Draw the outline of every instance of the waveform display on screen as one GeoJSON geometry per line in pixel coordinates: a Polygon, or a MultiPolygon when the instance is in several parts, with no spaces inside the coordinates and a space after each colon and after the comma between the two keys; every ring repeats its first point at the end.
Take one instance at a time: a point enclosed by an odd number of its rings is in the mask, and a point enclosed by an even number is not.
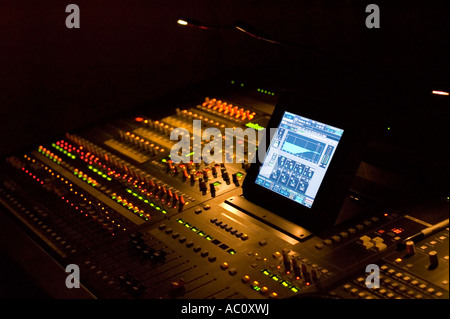
{"type": "Polygon", "coordinates": [[[316,164],[318,163],[321,157],[326,144],[312,139],[289,132],[282,146],[282,150],[298,157],[309,161],[316,164]]]}

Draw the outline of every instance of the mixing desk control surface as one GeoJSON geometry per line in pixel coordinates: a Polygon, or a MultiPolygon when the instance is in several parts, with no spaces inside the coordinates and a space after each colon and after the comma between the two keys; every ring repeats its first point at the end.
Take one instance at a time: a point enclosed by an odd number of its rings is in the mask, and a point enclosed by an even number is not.
{"type": "MultiPolygon", "coordinates": [[[[178,140],[170,140],[173,128],[182,128],[190,137],[194,133],[193,120],[199,120],[203,129],[216,128],[225,138],[225,128],[267,128],[270,115],[251,105],[242,105],[232,99],[204,98],[183,109],[173,106],[173,114],[163,118],[156,118],[143,114],[111,121],[79,132],[70,133],[25,152],[12,155],[4,159],[0,168],[0,201],[11,217],[29,233],[39,246],[43,248],[61,265],[75,264],[80,267],[83,286],[98,298],[206,298],[225,299],[229,298],[276,299],[280,298],[411,299],[449,299],[448,226],[419,241],[400,245],[402,241],[431,225],[427,221],[398,210],[359,201],[349,194],[342,209],[358,212],[357,216],[332,227],[314,233],[267,211],[255,203],[242,205],[242,185],[250,166],[248,159],[255,155],[256,146],[248,137],[241,140],[248,144],[242,158],[231,155],[232,163],[207,163],[201,160],[195,150],[208,144],[210,139],[200,139],[200,145],[192,144],[182,163],[172,160],[170,151],[178,140]],[[376,272],[365,272],[369,264],[378,270],[378,286],[369,287],[368,278],[376,272]]],[[[290,152],[302,150],[303,157],[310,161],[312,155],[300,147],[301,136],[295,135],[297,140],[291,137],[290,152]]],[[[448,201],[442,201],[442,219],[448,218],[448,201]]],[[[321,152],[325,153],[325,144],[321,143],[321,152]]],[[[225,151],[221,155],[225,158],[231,154],[225,151]]]]}

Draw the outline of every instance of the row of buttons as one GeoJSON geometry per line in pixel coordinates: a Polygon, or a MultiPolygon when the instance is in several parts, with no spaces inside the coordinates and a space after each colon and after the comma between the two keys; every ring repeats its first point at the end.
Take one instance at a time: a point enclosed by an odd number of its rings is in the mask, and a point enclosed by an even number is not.
{"type": "Polygon", "coordinates": [[[331,246],[334,244],[341,242],[341,240],[345,239],[357,233],[357,231],[360,231],[367,227],[371,227],[372,225],[380,220],[379,217],[374,216],[369,219],[371,220],[365,220],[359,224],[358,224],[353,227],[348,228],[348,229],[330,237],[315,245],[316,248],[320,250],[321,249],[325,246],[331,246]]]}
{"type": "MultiPolygon", "coordinates": [[[[419,289],[425,293],[438,297],[442,297],[443,293],[439,291],[432,287],[430,287],[424,282],[411,277],[410,275],[397,271],[393,268],[389,268],[386,264],[380,267],[382,272],[389,276],[405,283],[419,289]]],[[[394,288],[398,289],[402,292],[406,292],[407,295],[411,296],[415,294],[415,292],[411,290],[407,290],[407,288],[402,285],[400,285],[392,280],[393,279],[381,277],[384,283],[389,285],[394,288]]],[[[415,298],[421,298],[422,296],[420,294],[415,298]]]]}
{"type": "Polygon", "coordinates": [[[178,243],[185,244],[187,248],[193,248],[193,251],[196,253],[200,252],[200,256],[204,258],[208,257],[208,261],[212,263],[216,261],[218,259],[214,256],[209,256],[209,252],[206,250],[202,250],[201,246],[197,245],[194,246],[194,242],[191,240],[186,240],[188,239],[184,236],[180,236],[180,232],[174,232],[172,228],[167,228],[165,224],[161,224],[159,227],[160,230],[164,230],[164,232],[168,235],[172,234],[170,236],[174,239],[178,239],[178,243]]]}
{"type": "Polygon", "coordinates": [[[341,287],[346,291],[360,299],[374,299],[374,295],[371,294],[365,291],[363,291],[347,283],[341,287]]]}
{"type": "Polygon", "coordinates": [[[220,227],[222,229],[223,229],[231,234],[244,241],[250,238],[249,237],[247,234],[246,234],[235,229],[222,221],[217,219],[218,218],[211,218],[210,221],[213,224],[220,227]]]}

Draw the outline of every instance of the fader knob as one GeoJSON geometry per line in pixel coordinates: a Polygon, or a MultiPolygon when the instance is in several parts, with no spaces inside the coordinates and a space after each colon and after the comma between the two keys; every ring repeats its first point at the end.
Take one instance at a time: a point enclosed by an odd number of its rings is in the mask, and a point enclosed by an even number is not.
{"type": "Polygon", "coordinates": [[[209,184],[210,188],[211,197],[215,197],[216,193],[216,189],[215,188],[214,183],[211,183],[209,184]]]}
{"type": "Polygon", "coordinates": [[[438,256],[437,252],[435,251],[430,251],[429,254],[429,260],[430,262],[429,269],[433,269],[437,268],[439,263],[438,256]]]}
{"type": "Polygon", "coordinates": [[[415,245],[413,241],[407,241],[406,244],[406,248],[407,254],[411,256],[415,254],[416,250],[415,252],[415,245]]]}

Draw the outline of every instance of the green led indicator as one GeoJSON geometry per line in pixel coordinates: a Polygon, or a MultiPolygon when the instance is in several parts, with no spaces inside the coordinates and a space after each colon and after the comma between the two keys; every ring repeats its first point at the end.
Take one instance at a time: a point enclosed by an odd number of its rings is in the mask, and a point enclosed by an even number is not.
{"type": "Polygon", "coordinates": [[[194,226],[190,228],[192,231],[197,232],[198,230],[198,228],[197,228],[194,226]]]}
{"type": "Polygon", "coordinates": [[[262,289],[258,286],[254,285],[253,288],[255,291],[259,291],[262,289]]]}
{"type": "Polygon", "coordinates": [[[290,284],[286,281],[282,281],[281,284],[285,287],[289,287],[290,284]]]}
{"type": "Polygon", "coordinates": [[[254,123],[248,122],[250,123],[246,123],[246,126],[254,129],[258,131],[265,129],[263,128],[265,127],[258,125],[260,124],[254,123]]]}
{"type": "Polygon", "coordinates": [[[295,293],[297,293],[299,290],[297,287],[293,286],[289,288],[291,289],[290,290],[295,293]]]}
{"type": "Polygon", "coordinates": [[[235,84],[235,81],[233,80],[231,80],[231,84],[235,84]]]}
{"type": "Polygon", "coordinates": [[[232,255],[236,254],[236,251],[233,249],[229,249],[227,252],[232,255]]]}
{"type": "Polygon", "coordinates": [[[164,157],[161,161],[164,163],[168,162],[167,161],[164,157]]]}
{"type": "Polygon", "coordinates": [[[204,238],[210,241],[213,239],[210,235],[208,235],[204,238]]]}
{"type": "Polygon", "coordinates": [[[189,157],[195,154],[195,152],[192,152],[186,155],[185,156],[185,157],[189,157]]]}
{"type": "Polygon", "coordinates": [[[216,182],[212,184],[215,186],[217,186],[221,185],[221,182],[217,181],[216,182]]]}
{"type": "Polygon", "coordinates": [[[237,177],[242,177],[243,175],[243,173],[239,172],[237,173],[236,174],[237,177]]]}
{"type": "Polygon", "coordinates": [[[185,227],[190,228],[192,225],[186,222],[184,225],[185,227]]]}
{"type": "Polygon", "coordinates": [[[273,275],[269,278],[273,279],[273,280],[278,282],[278,280],[279,282],[281,278],[280,277],[276,275],[273,275]]]}
{"type": "Polygon", "coordinates": [[[202,237],[203,237],[207,234],[202,231],[199,231],[198,234],[199,235],[202,237]]]}
{"type": "Polygon", "coordinates": [[[167,212],[164,208],[162,211],[161,209],[161,213],[166,214],[167,214],[167,212]]]}
{"type": "Polygon", "coordinates": [[[184,220],[180,218],[176,220],[178,221],[177,222],[181,224],[185,223],[184,222],[184,220]]]}
{"type": "Polygon", "coordinates": [[[263,269],[261,272],[265,275],[270,275],[270,273],[267,269],[263,269]]]}
{"type": "Polygon", "coordinates": [[[161,210],[161,207],[157,206],[154,208],[159,211],[161,210]]]}
{"type": "Polygon", "coordinates": [[[240,86],[243,87],[244,87],[244,83],[241,83],[240,86]]]}

